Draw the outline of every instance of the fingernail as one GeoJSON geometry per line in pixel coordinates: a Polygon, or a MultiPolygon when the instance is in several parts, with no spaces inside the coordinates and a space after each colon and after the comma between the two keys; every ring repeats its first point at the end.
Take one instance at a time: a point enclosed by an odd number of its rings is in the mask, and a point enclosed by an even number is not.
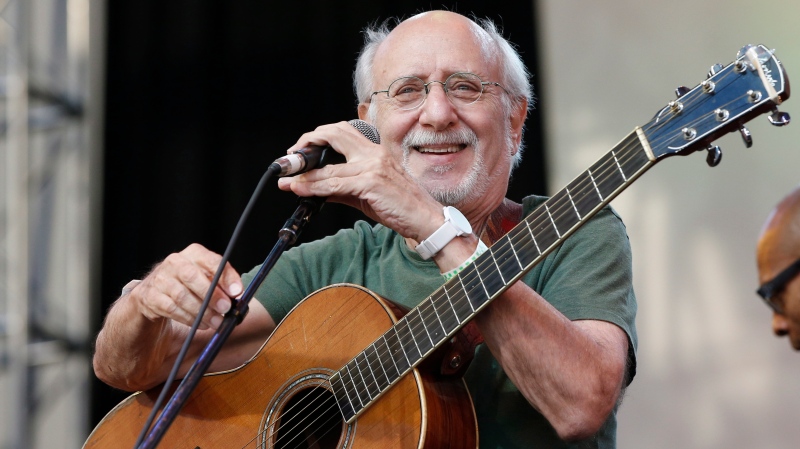
{"type": "Polygon", "coordinates": [[[229,286],[229,294],[235,297],[242,293],[243,289],[242,285],[238,283],[234,283],[229,286]]]}
{"type": "Polygon", "coordinates": [[[222,321],[222,317],[220,316],[213,316],[210,321],[213,328],[215,328],[215,329],[219,327],[222,321]]]}
{"type": "Polygon", "coordinates": [[[222,299],[217,302],[215,306],[215,310],[220,313],[223,314],[228,312],[231,306],[231,301],[226,299],[222,299]]]}

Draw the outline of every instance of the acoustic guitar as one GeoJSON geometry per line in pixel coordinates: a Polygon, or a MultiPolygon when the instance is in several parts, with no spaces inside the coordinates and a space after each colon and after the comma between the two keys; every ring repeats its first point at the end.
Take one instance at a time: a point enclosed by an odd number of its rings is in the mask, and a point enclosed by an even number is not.
{"type": "MultiPolygon", "coordinates": [[[[788,79],[774,52],[761,45],[744,47],[729,66],[713,65],[707,79],[693,88],[677,88],[677,98],[662,108],[649,122],[633,131],[583,173],[533,211],[461,273],[405,314],[390,302],[356,285],[326,287],[303,300],[281,323],[252,360],[232,371],[205,375],[159,445],[169,449],[252,448],[353,449],[362,448],[477,448],[479,431],[469,395],[461,377],[442,375],[436,356],[470,320],[649,168],[664,158],[706,150],[709,166],[719,163],[722,151],[711,143],[722,135],[739,129],[748,147],[753,142],[743,123],[765,112],[774,126],[789,124],[789,116],[775,108],[790,96],[788,79]]],[[[133,394],[106,415],[90,435],[84,449],[132,447],[158,394],[158,389],[133,394]]]]}

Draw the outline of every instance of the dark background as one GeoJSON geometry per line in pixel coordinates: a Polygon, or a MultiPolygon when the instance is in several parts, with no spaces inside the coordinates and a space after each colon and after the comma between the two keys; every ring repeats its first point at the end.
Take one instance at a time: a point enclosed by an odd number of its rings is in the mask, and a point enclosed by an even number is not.
{"type": "MultiPolygon", "coordinates": [[[[356,103],[352,85],[352,70],[363,39],[360,32],[366,24],[395,16],[406,17],[428,9],[447,9],[468,15],[491,18],[503,28],[505,36],[516,44],[539,87],[534,2],[463,1],[443,3],[398,0],[385,4],[352,0],[298,2],[197,0],[167,1],[141,0],[108,3],[108,36],[105,144],[105,189],[103,223],[102,303],[95,310],[95,331],[99,329],[103,315],[128,280],[142,277],[154,263],[196,241],[221,254],[256,184],[271,161],[281,156],[303,133],[323,124],[356,118],[356,103]]],[[[277,232],[294,210],[296,197],[272,185],[266,189],[244,232],[231,262],[242,273],[263,260],[277,239],[277,232]]],[[[546,194],[542,126],[538,109],[532,110],[527,121],[527,152],[508,193],[516,201],[528,193],[546,194]]],[[[342,205],[328,204],[300,238],[303,242],[331,234],[364,216],[342,205]]],[[[96,424],[112,407],[128,395],[95,381],[92,390],[92,425],[96,424]]]]}

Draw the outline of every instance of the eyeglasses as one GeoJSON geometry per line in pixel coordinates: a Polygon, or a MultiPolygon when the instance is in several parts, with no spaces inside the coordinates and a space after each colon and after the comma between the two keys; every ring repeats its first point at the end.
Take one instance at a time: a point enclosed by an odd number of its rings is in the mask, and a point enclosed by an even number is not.
{"type": "Polygon", "coordinates": [[[782,302],[777,294],[784,288],[787,283],[800,274],[800,258],[786,268],[771,280],[761,285],[757,293],[773,311],[779,314],[784,314],[782,302]]]}
{"type": "Polygon", "coordinates": [[[412,110],[423,104],[430,90],[429,85],[436,83],[441,84],[447,96],[454,105],[459,106],[472,104],[478,101],[487,85],[497,86],[504,89],[498,82],[484,82],[476,74],[465,72],[452,73],[445,81],[431,81],[426,83],[420,78],[413,76],[402,77],[395,80],[389,85],[388,89],[372,92],[371,96],[381,93],[386,93],[387,97],[394,102],[401,110],[412,110]]]}

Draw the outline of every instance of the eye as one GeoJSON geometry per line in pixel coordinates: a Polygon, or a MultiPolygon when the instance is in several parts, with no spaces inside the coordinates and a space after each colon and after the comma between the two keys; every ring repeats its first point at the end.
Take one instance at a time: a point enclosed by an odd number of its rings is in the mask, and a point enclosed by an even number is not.
{"type": "Polygon", "coordinates": [[[413,77],[406,77],[394,81],[389,88],[389,95],[401,101],[413,98],[419,96],[424,88],[423,80],[413,77]]]}
{"type": "Polygon", "coordinates": [[[480,91],[480,85],[476,85],[475,83],[462,80],[457,82],[456,82],[451,85],[450,90],[456,91],[469,92],[476,92],[480,91]]]}
{"type": "Polygon", "coordinates": [[[461,100],[470,101],[474,101],[480,96],[482,89],[481,79],[476,75],[469,73],[456,73],[449,78],[447,82],[447,89],[451,96],[461,100]]]}

